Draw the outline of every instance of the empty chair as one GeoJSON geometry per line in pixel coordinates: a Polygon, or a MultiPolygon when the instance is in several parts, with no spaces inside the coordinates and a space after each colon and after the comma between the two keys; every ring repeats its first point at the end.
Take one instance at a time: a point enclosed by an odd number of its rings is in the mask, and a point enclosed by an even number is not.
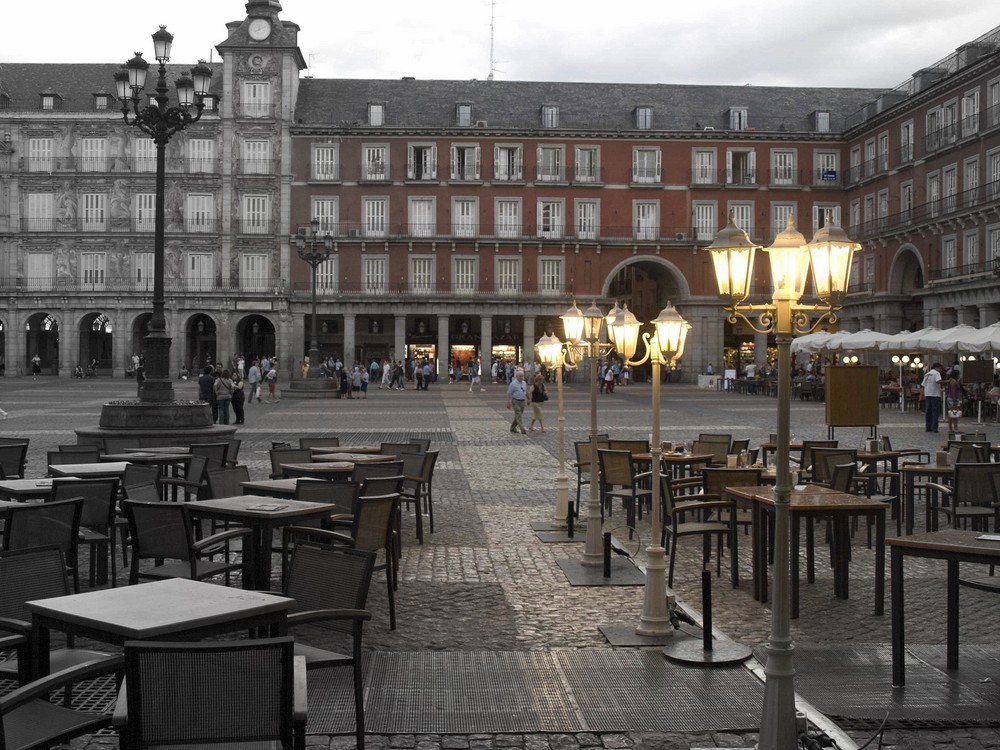
{"type": "Polygon", "coordinates": [[[114,719],[124,747],[139,750],[154,748],[262,747],[304,750],[307,714],[305,664],[294,657],[294,638],[284,637],[245,640],[204,642],[127,641],[124,645],[125,683],[128,687],[120,698],[114,719]]]}
{"type": "Polygon", "coordinates": [[[100,457],[100,447],[92,445],[67,444],[58,446],[58,451],[64,453],[75,454],[79,459],[73,462],[79,463],[93,463],[99,461],[100,457]]]}
{"type": "Polygon", "coordinates": [[[600,472],[600,496],[602,500],[602,521],[606,510],[607,514],[611,515],[614,499],[620,499],[625,507],[627,516],[626,524],[629,528],[629,539],[633,538],[637,515],[641,517],[642,502],[647,502],[652,493],[651,489],[642,486],[642,480],[651,477],[649,472],[636,472],[632,455],[628,450],[600,449],[598,453],[600,472]]]}
{"type": "Polygon", "coordinates": [[[949,461],[954,464],[961,463],[985,463],[990,461],[989,448],[989,444],[970,441],[949,440],[947,445],[950,456],[949,461]]]}
{"type": "MultiPolygon", "coordinates": [[[[699,500],[708,500],[729,501],[726,491],[726,487],[751,486],[760,486],[762,481],[762,469],[753,468],[706,467],[702,472],[701,480],[703,492],[699,500]]],[[[734,526],[743,526],[747,531],[752,523],[752,512],[735,504],[732,512],[734,526]]]]}
{"type": "Polygon", "coordinates": [[[68,570],[72,576],[74,591],[79,591],[79,581],[77,567],[77,553],[83,497],[40,503],[13,504],[6,509],[2,549],[6,551],[46,547],[56,547],[61,551],[68,570]]]}
{"type": "Polygon", "coordinates": [[[814,462],[812,452],[812,448],[834,448],[838,447],[838,441],[834,440],[803,440],[802,445],[801,458],[797,460],[794,456],[790,456],[790,461],[800,463],[801,479],[805,481],[812,477],[814,469],[814,462]]]}
{"type": "Polygon", "coordinates": [[[730,442],[694,440],[692,444],[692,453],[698,455],[712,455],[708,465],[725,467],[727,463],[727,457],[730,452],[730,442]]]}
{"type": "Polygon", "coordinates": [[[317,622],[323,626],[349,637],[351,641],[351,653],[340,653],[314,646],[297,638],[294,654],[304,656],[307,669],[350,667],[352,672],[356,720],[356,748],[364,750],[364,713],[362,659],[362,635],[364,623],[371,619],[371,613],[365,609],[376,557],[374,552],[342,547],[331,548],[297,543],[292,553],[282,593],[294,601],[288,620],[288,627],[317,622]]]}
{"type": "Polygon", "coordinates": [[[284,478],[286,476],[285,471],[281,468],[281,464],[286,463],[308,463],[312,462],[312,454],[310,449],[278,448],[269,451],[271,467],[270,479],[284,478]]]}
{"type": "Polygon", "coordinates": [[[215,468],[208,468],[205,473],[208,486],[208,493],[210,498],[231,497],[246,494],[241,483],[249,481],[249,469],[245,466],[227,466],[215,468]]]}
{"type": "Polygon", "coordinates": [[[207,468],[220,468],[226,464],[227,453],[229,448],[229,442],[195,443],[191,445],[190,452],[195,456],[204,456],[208,459],[207,468]]]}
{"type": "Polygon", "coordinates": [[[363,497],[375,495],[396,494],[401,493],[405,479],[403,473],[393,476],[368,477],[361,483],[360,488],[359,495],[363,497]]]}
{"type": "MultiPolygon", "coordinates": [[[[930,463],[930,452],[918,449],[904,449],[894,452],[898,452],[901,462],[905,464],[904,458],[912,458],[919,463],[930,463]]],[[[891,440],[890,436],[886,434],[881,435],[883,449],[886,451],[893,451],[891,444],[891,440]]]]}
{"type": "Polygon", "coordinates": [[[126,468],[120,484],[127,495],[127,487],[139,485],[154,484],[159,485],[160,475],[160,471],[158,467],[154,465],[130,464],[126,468]]]}
{"type": "Polygon", "coordinates": [[[181,499],[185,501],[207,499],[209,491],[206,475],[208,459],[205,455],[192,455],[187,462],[183,477],[161,477],[160,482],[162,490],[171,495],[171,499],[176,499],[178,494],[181,494],[181,499]]]}
{"type": "Polygon", "coordinates": [[[403,488],[400,497],[401,504],[408,506],[412,503],[414,507],[418,542],[423,543],[423,509],[426,508],[430,533],[434,533],[434,521],[432,487],[432,482],[434,467],[439,454],[438,450],[432,450],[422,454],[404,454],[402,472],[404,476],[403,488]],[[417,457],[421,458],[416,474],[412,473],[418,466],[417,457]]]}
{"type": "MultiPolygon", "coordinates": [[[[586,441],[576,441],[574,445],[576,460],[574,465],[577,470],[577,481],[575,515],[579,516],[581,486],[585,485],[589,485],[592,479],[591,464],[591,449],[590,440],[586,441]]],[[[598,439],[596,444],[598,449],[608,447],[609,440],[605,437],[598,439]]]]}
{"type": "Polygon", "coordinates": [[[340,445],[339,437],[335,436],[326,436],[324,437],[310,436],[308,437],[299,437],[299,449],[310,449],[316,447],[335,447],[340,445]]]}
{"type": "Polygon", "coordinates": [[[924,486],[937,493],[940,503],[933,506],[933,510],[951,519],[953,527],[958,528],[969,525],[974,529],[989,531],[990,519],[993,519],[993,530],[1000,530],[1000,504],[997,499],[997,484],[1000,480],[1000,464],[996,463],[959,463],[955,465],[954,479],[951,487],[935,483],[928,483],[924,486]]]}
{"type": "Polygon", "coordinates": [[[0,480],[24,478],[27,452],[29,443],[27,439],[23,442],[0,444],[0,480]]]}
{"type": "Polygon", "coordinates": [[[736,528],[736,504],[721,496],[697,494],[703,480],[697,476],[677,479],[661,473],[661,501],[663,508],[662,542],[669,550],[670,557],[668,577],[668,585],[673,586],[677,547],[680,538],[687,536],[701,536],[703,541],[703,566],[711,559],[712,539],[716,539],[717,553],[717,575],[721,575],[721,561],[724,541],[728,541],[732,548],[731,561],[734,583],[738,574],[736,568],[738,562],[736,528]]]}
{"type": "Polygon", "coordinates": [[[400,456],[404,453],[418,453],[423,452],[415,445],[408,442],[381,442],[379,453],[382,455],[400,456]]]}
{"type": "Polygon", "coordinates": [[[699,433],[697,440],[706,443],[711,442],[725,444],[727,454],[735,451],[731,449],[732,445],[732,434],[728,433],[703,433],[699,433]]]}
{"type": "Polygon", "coordinates": [[[351,481],[360,484],[366,479],[373,477],[388,476],[396,476],[404,473],[404,461],[405,457],[401,457],[401,460],[378,463],[358,463],[354,465],[351,476],[351,481]]]}
{"type": "Polygon", "coordinates": [[[607,446],[612,450],[627,450],[633,455],[648,454],[650,451],[649,441],[645,439],[610,439],[607,446]]]}
{"type": "Polygon", "coordinates": [[[812,457],[812,470],[810,481],[823,484],[829,484],[835,466],[857,461],[857,453],[856,449],[839,448],[813,447],[811,451],[812,457]]]}
{"type": "Polygon", "coordinates": [[[361,485],[350,482],[333,482],[301,478],[297,481],[295,499],[299,501],[329,503],[336,505],[337,509],[331,514],[331,518],[349,518],[353,515],[360,491],[361,485]]]}
{"type": "Polygon", "coordinates": [[[160,502],[148,503],[125,499],[122,503],[129,523],[131,550],[130,584],[137,584],[141,579],[154,580],[172,578],[187,578],[193,580],[201,580],[225,574],[240,570],[244,572],[243,581],[249,580],[247,573],[252,563],[245,552],[241,561],[229,563],[228,544],[231,539],[251,536],[251,529],[235,528],[196,541],[188,506],[183,503],[160,502]],[[153,560],[153,567],[141,569],[140,561],[153,560]],[[225,559],[221,562],[206,558],[218,554],[225,554],[225,559]]]}
{"type": "MultiPolygon", "coordinates": [[[[157,502],[161,501],[160,489],[154,484],[138,484],[125,488],[125,497],[128,499],[143,502],[157,502]]],[[[127,519],[121,516],[125,523],[126,535],[127,540],[127,519]]],[[[127,563],[127,557],[123,550],[123,562],[127,563]]],[[[123,548],[127,547],[127,544],[123,544],[123,548]]]]}
{"type": "Polygon", "coordinates": [[[431,440],[422,438],[409,438],[408,443],[417,447],[419,452],[425,452],[431,449],[430,448],[431,440]]]}
{"type": "Polygon", "coordinates": [[[226,454],[225,463],[226,466],[238,466],[238,457],[242,442],[242,440],[237,438],[233,438],[228,441],[228,446],[226,454]]]}
{"type": "Polygon", "coordinates": [[[118,478],[98,479],[57,479],[52,481],[52,501],[58,501],[78,497],[84,498],[79,523],[79,543],[89,546],[89,573],[88,582],[91,587],[96,585],[99,577],[106,578],[107,570],[104,560],[110,557],[110,575],[112,587],[116,586],[117,571],[116,558],[116,522],[118,506],[119,482],[118,478]]]}
{"type": "MultiPolygon", "coordinates": [[[[17,679],[22,683],[27,682],[30,673],[32,626],[32,614],[23,604],[28,601],[63,596],[73,593],[67,574],[64,557],[58,547],[51,546],[0,553],[0,617],[3,632],[20,634],[24,639],[15,657],[0,661],[0,678],[17,679]]],[[[91,660],[107,657],[103,652],[75,648],[70,640],[65,647],[52,649],[49,654],[50,668],[54,672],[91,660]]]]}

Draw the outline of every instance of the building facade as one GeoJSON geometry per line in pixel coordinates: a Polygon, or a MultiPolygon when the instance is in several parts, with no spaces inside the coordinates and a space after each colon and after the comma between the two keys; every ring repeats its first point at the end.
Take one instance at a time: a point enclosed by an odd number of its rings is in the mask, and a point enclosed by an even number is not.
{"type": "MultiPolygon", "coordinates": [[[[438,364],[532,359],[532,345],[546,330],[562,334],[558,317],[572,302],[627,303],[642,321],[651,319],[670,300],[693,325],[683,363],[686,374],[768,358],[768,339],[725,322],[704,248],[731,213],[756,242],[767,246],[792,214],[808,239],[830,212],[861,243],[842,325],[891,331],[923,325],[988,324],[1000,319],[994,262],[1000,251],[1000,28],[986,34],[891,90],[520,82],[316,79],[305,76],[295,23],[284,20],[278,0],[251,0],[244,18],[227,25],[207,110],[200,122],[174,137],[167,149],[166,296],[172,367],[270,353],[294,373],[308,348],[311,326],[312,269],[297,256],[294,235],[315,220],[334,248],[316,272],[318,349],[347,361],[425,356],[438,364]]],[[[0,341],[7,374],[23,373],[36,352],[47,372],[68,375],[78,362],[121,375],[145,336],[151,291],[155,154],[148,139],[124,124],[112,92],[115,65],[3,65],[0,74],[0,284],[6,304],[0,314],[0,341]]],[[[770,288],[763,265],[755,286],[763,298],[770,288]]]]}

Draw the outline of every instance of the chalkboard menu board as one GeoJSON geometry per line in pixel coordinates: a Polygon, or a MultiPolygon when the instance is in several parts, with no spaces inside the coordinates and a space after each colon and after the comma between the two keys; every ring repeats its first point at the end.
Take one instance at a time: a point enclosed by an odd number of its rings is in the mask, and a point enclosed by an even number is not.
{"type": "Polygon", "coordinates": [[[826,382],[825,389],[826,425],[831,426],[871,426],[880,424],[879,394],[880,390],[878,366],[830,366],[825,369],[826,382]]]}
{"type": "Polygon", "coordinates": [[[965,383],[992,383],[993,377],[994,364],[992,360],[968,360],[961,363],[961,380],[965,383]]]}

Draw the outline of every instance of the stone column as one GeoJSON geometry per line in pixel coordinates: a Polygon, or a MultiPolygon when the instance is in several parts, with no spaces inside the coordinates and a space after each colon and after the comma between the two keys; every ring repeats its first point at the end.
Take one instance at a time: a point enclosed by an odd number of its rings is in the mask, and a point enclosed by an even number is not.
{"type": "Polygon", "coordinates": [[[6,376],[13,377],[22,377],[26,371],[26,337],[25,326],[27,315],[20,310],[12,309],[9,314],[7,320],[9,326],[6,332],[6,376]]]}
{"type": "Polygon", "coordinates": [[[438,315],[437,344],[437,361],[435,367],[435,371],[438,376],[438,382],[447,382],[447,375],[450,364],[449,333],[449,325],[450,319],[448,315],[438,315]]]}
{"type": "Polygon", "coordinates": [[[352,368],[356,358],[356,313],[343,313],[343,335],[344,349],[342,358],[345,368],[352,368]]]}
{"type": "Polygon", "coordinates": [[[490,382],[492,360],[492,317],[488,315],[481,316],[480,327],[480,354],[481,376],[483,384],[490,382]]]}
{"type": "MultiPolygon", "coordinates": [[[[59,316],[58,370],[55,374],[61,377],[70,377],[72,373],[79,355],[80,333],[73,320],[73,312],[69,309],[64,309],[59,316]]],[[[85,369],[89,362],[81,362],[85,369]]]]}
{"type": "Polygon", "coordinates": [[[525,316],[523,319],[523,359],[525,363],[533,363],[535,360],[534,346],[536,342],[535,331],[535,326],[536,318],[533,316],[525,316]]]}
{"type": "Polygon", "coordinates": [[[120,378],[125,376],[125,370],[131,367],[131,351],[127,350],[130,338],[129,329],[125,324],[126,313],[119,307],[115,310],[113,322],[114,328],[112,334],[112,377],[120,378]]]}
{"type": "Polygon", "coordinates": [[[976,308],[968,306],[964,306],[957,308],[957,323],[977,327],[979,324],[979,310],[976,308]]]}
{"type": "Polygon", "coordinates": [[[754,332],[754,342],[755,346],[754,351],[754,361],[757,366],[758,372],[766,361],[767,355],[767,345],[768,337],[766,333],[758,333],[754,332]]]}
{"type": "Polygon", "coordinates": [[[406,354],[406,318],[405,314],[396,314],[394,317],[394,351],[392,356],[395,361],[401,361],[405,360],[406,354]]]}
{"type": "Polygon", "coordinates": [[[985,327],[994,323],[1000,320],[1000,306],[996,305],[983,305],[979,310],[979,318],[978,327],[985,327]]]}

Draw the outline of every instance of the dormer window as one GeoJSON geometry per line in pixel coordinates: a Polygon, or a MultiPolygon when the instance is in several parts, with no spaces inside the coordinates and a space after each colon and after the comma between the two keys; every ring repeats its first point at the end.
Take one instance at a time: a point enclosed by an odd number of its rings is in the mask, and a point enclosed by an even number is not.
{"type": "Polygon", "coordinates": [[[646,106],[640,106],[635,108],[634,112],[635,122],[635,128],[642,130],[647,130],[652,128],[652,107],[646,106]]]}
{"type": "Polygon", "coordinates": [[[542,128],[555,128],[559,127],[559,107],[555,105],[543,105],[541,110],[542,128]]]}
{"type": "Polygon", "coordinates": [[[41,99],[41,106],[43,110],[53,110],[57,109],[58,96],[54,94],[42,94],[41,99]]]}
{"type": "Polygon", "coordinates": [[[456,125],[460,127],[469,127],[472,123],[472,106],[469,104],[458,104],[456,108],[456,125]]]}
{"type": "Polygon", "coordinates": [[[107,94],[95,94],[94,97],[95,110],[105,110],[109,109],[111,97],[107,94]]]}
{"type": "Polygon", "coordinates": [[[369,103],[368,108],[368,125],[375,127],[383,126],[385,119],[385,105],[380,103],[369,103]]]}
{"type": "Polygon", "coordinates": [[[11,105],[11,100],[8,94],[4,93],[0,93],[0,109],[10,109],[11,105]]]}
{"type": "Polygon", "coordinates": [[[814,128],[816,132],[830,132],[830,111],[816,111],[814,114],[814,128]]]}
{"type": "Polygon", "coordinates": [[[729,109],[729,120],[730,130],[735,131],[742,131],[748,129],[748,111],[746,107],[734,107],[729,109]]]}

